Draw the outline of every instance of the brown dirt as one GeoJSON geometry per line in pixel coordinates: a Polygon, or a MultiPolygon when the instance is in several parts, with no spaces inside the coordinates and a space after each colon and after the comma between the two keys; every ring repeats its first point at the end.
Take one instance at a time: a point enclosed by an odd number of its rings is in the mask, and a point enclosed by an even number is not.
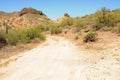
{"type": "Polygon", "coordinates": [[[76,45],[81,46],[85,49],[88,50],[99,51],[107,49],[111,49],[115,47],[120,48],[120,44],[119,46],[120,40],[120,36],[114,33],[108,32],[110,31],[106,32],[102,31],[97,31],[98,36],[97,37],[97,41],[95,42],[83,43],[83,37],[84,37],[86,33],[83,31],[80,32],[82,33],[74,33],[73,30],[69,30],[65,35],[64,31],[62,34],[59,35],[66,38],[66,39],[70,39],[71,41],[76,43],[76,45]],[[81,34],[79,35],[79,39],[76,40],[75,38],[77,34],[81,34]]]}
{"type": "MultiPolygon", "coordinates": [[[[75,40],[75,34],[74,34],[70,31],[66,33],[68,34],[63,33],[58,36],[61,36],[67,38],[65,39],[64,39],[60,37],[48,37],[46,42],[41,45],[38,47],[29,51],[20,54],[16,56],[14,56],[10,59],[9,57],[8,61],[15,61],[11,63],[10,63],[5,67],[1,67],[0,70],[2,70],[0,74],[1,76],[1,80],[29,80],[27,79],[36,80],[41,80],[39,79],[46,80],[71,80],[116,80],[120,80],[120,44],[120,36],[117,35],[110,32],[97,32],[98,34],[98,40],[95,42],[87,43],[83,43],[83,39],[82,39],[84,35],[81,35],[78,40],[75,40]],[[31,68],[32,66],[32,70],[31,68]]],[[[30,46],[30,49],[38,45],[33,46],[35,44],[29,45],[27,46],[30,46]]],[[[18,52],[20,51],[19,49],[18,52]]]]}
{"type": "Polygon", "coordinates": [[[108,48],[107,49],[97,50],[97,53],[83,48],[79,46],[77,46],[69,40],[59,37],[51,36],[47,38],[46,42],[37,47],[29,51],[27,51],[23,53],[22,52],[20,56],[16,56],[17,60],[16,61],[9,64],[8,66],[0,68],[1,72],[0,80],[120,80],[120,56],[119,51],[120,53],[120,48],[116,46],[119,43],[114,42],[108,45],[104,45],[108,48]]]}
{"type": "Polygon", "coordinates": [[[12,58],[13,57],[20,54],[20,52],[28,51],[38,46],[41,42],[33,42],[28,44],[23,44],[15,46],[7,46],[1,49],[0,52],[0,67],[3,66],[5,66],[9,64],[10,62],[15,61],[17,60],[12,58]]]}

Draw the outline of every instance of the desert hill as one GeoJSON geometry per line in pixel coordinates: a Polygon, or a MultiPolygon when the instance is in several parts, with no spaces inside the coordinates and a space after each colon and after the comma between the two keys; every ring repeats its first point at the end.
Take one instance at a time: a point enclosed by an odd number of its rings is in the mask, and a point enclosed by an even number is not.
{"type": "Polygon", "coordinates": [[[1,28],[4,28],[4,22],[6,21],[9,27],[12,28],[17,28],[15,27],[20,28],[26,28],[31,26],[35,26],[41,24],[46,24],[52,21],[41,11],[35,10],[37,9],[29,8],[23,8],[21,11],[9,13],[4,12],[0,11],[0,24],[1,28]]]}

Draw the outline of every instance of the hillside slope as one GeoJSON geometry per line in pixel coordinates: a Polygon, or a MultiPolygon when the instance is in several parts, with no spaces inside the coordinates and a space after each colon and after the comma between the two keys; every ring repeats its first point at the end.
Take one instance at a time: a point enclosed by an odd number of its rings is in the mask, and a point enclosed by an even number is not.
{"type": "Polygon", "coordinates": [[[3,29],[4,28],[4,24],[5,20],[6,22],[9,26],[11,28],[25,28],[38,25],[41,24],[47,24],[52,21],[41,11],[35,10],[37,9],[29,8],[23,8],[21,11],[17,12],[10,13],[2,12],[1,10],[0,15],[0,25],[3,29]]]}

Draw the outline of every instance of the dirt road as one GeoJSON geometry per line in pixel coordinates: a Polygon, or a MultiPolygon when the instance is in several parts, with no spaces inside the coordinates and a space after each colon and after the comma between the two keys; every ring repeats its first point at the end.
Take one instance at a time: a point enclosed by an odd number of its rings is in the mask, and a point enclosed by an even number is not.
{"type": "Polygon", "coordinates": [[[19,55],[17,60],[4,67],[1,67],[0,69],[0,73],[4,75],[0,76],[0,80],[120,80],[120,63],[115,60],[112,58],[110,58],[110,54],[106,59],[101,58],[101,55],[85,51],[76,46],[68,40],[65,39],[60,37],[48,37],[45,43],[42,44],[36,48],[29,51],[24,52],[19,55]]]}

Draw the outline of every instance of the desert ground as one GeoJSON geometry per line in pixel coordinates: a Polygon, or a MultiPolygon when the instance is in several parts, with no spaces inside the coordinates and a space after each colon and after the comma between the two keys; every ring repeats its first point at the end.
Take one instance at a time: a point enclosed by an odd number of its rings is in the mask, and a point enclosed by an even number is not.
{"type": "MultiPolygon", "coordinates": [[[[41,44],[37,47],[29,51],[22,52],[19,54],[12,57],[12,59],[15,61],[10,62],[8,65],[0,67],[0,80],[120,80],[120,56],[119,51],[120,53],[120,47],[118,46],[112,46],[114,44],[109,44],[109,48],[99,51],[86,50],[82,48],[83,47],[77,45],[73,42],[65,38],[56,36],[49,36],[44,43],[41,44]],[[110,49],[110,45],[113,47],[111,48],[110,49]]],[[[120,43],[120,42],[113,43],[119,45],[120,43]]]]}

